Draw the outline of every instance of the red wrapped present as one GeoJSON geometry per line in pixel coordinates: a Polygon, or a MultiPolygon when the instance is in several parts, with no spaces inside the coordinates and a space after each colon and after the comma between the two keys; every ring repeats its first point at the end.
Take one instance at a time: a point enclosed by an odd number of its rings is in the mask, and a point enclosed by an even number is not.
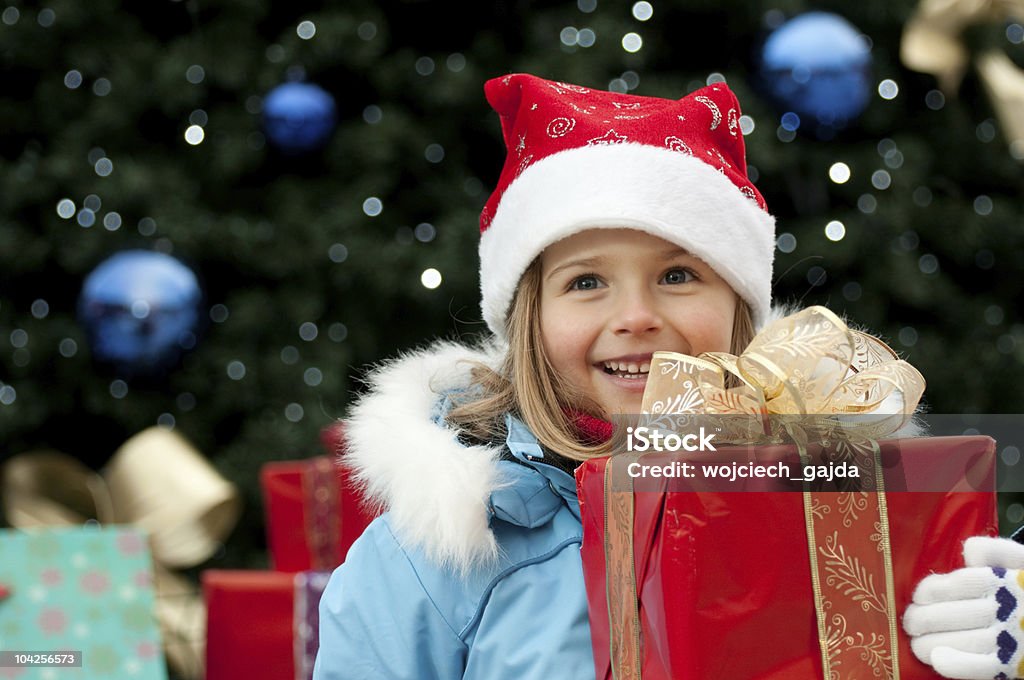
{"type": "Polygon", "coordinates": [[[206,680],[310,680],[318,647],[318,604],[329,577],[327,572],[288,573],[267,571],[244,571],[208,570],[201,575],[207,609],[206,680]]]}
{"type": "Polygon", "coordinates": [[[638,426],[626,431],[626,453],[586,463],[576,472],[584,529],[582,552],[598,677],[700,680],[718,678],[924,679],[938,676],[914,656],[899,622],[917,584],[927,574],[961,567],[962,540],[973,535],[996,535],[995,443],[988,437],[911,438],[880,441],[907,426],[925,387],[922,375],[878,339],[850,328],[826,308],[812,307],[768,324],[739,356],[708,352],[697,357],[657,351],[652,358],[638,426]],[[654,434],[662,437],[661,453],[640,455],[654,434]],[[718,440],[702,452],[679,453],[679,444],[703,445],[718,440]]]}
{"type": "MultiPolygon", "coordinates": [[[[334,456],[322,456],[305,460],[266,463],[261,470],[261,480],[267,517],[268,545],[273,569],[286,572],[296,572],[308,570],[329,570],[341,564],[350,546],[374,518],[362,501],[362,497],[346,477],[344,468],[336,465],[334,456]]],[[[335,448],[341,441],[338,431],[331,429],[330,445],[335,448]]],[[[324,439],[326,445],[328,441],[326,433],[324,439]]]]}
{"type": "Polygon", "coordinates": [[[656,454],[639,458],[611,458],[618,469],[608,474],[608,458],[587,461],[577,473],[584,532],[582,552],[598,678],[624,678],[640,666],[644,680],[735,678],[937,678],[933,671],[914,657],[899,622],[917,583],[926,575],[962,567],[962,541],[972,535],[996,535],[997,522],[994,486],[995,443],[988,437],[946,437],[880,442],[879,451],[886,491],[756,491],[767,482],[755,479],[728,489],[701,476],[700,466],[713,462],[745,460],[749,454],[766,467],[782,464],[800,471],[801,459],[794,445],[721,449],[715,454],[656,454]],[[694,476],[637,483],[636,491],[623,490],[625,464],[635,461],[665,470],[685,460],[696,467],[694,476]]]}

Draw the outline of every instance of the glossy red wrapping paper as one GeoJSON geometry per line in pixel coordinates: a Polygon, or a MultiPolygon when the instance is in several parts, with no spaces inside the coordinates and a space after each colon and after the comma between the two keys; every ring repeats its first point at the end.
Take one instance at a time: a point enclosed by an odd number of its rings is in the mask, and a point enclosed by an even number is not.
{"type": "Polygon", "coordinates": [[[207,606],[208,624],[207,629],[206,680],[230,680],[236,678],[290,680],[294,677],[293,641],[294,621],[294,575],[280,572],[206,570],[202,575],[204,596],[207,606]]]}
{"type": "Polygon", "coordinates": [[[335,464],[336,456],[344,447],[344,428],[340,423],[324,429],[321,436],[323,445],[332,455],[301,460],[268,463],[263,466],[260,477],[266,512],[268,545],[273,570],[287,572],[296,572],[308,570],[330,570],[341,564],[351,544],[358,538],[375,516],[365,508],[361,494],[348,478],[345,468],[335,464]]]}
{"type": "MultiPolygon", "coordinates": [[[[643,680],[682,680],[823,678],[802,492],[687,491],[674,490],[634,492],[633,549],[639,605],[643,680]]],[[[883,460],[895,450],[903,464],[885,471],[886,489],[910,489],[886,492],[895,589],[895,610],[900,618],[918,581],[928,574],[962,567],[962,541],[969,536],[997,534],[997,514],[994,476],[995,442],[987,437],[944,437],[881,442],[883,460]]],[[[576,471],[584,531],[582,553],[598,678],[611,678],[605,556],[604,458],[588,461],[576,471]]],[[[898,628],[898,677],[907,680],[939,677],[911,653],[908,636],[898,628]]],[[[758,447],[757,461],[800,460],[793,446],[758,447]]],[[[688,461],[708,461],[711,454],[658,454],[688,461]]]]}
{"type": "Polygon", "coordinates": [[[318,648],[318,612],[319,602],[330,575],[326,572],[306,572],[298,574],[264,571],[206,570],[201,576],[207,611],[206,680],[310,680],[318,648]]]}

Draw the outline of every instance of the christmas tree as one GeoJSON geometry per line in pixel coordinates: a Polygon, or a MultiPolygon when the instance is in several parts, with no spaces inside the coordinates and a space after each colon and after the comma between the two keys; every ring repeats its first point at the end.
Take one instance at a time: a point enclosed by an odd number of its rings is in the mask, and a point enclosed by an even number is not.
{"type": "MultiPolygon", "coordinates": [[[[154,423],[177,429],[243,490],[246,512],[217,564],[260,567],[266,562],[258,473],[262,462],[318,455],[318,431],[344,414],[366,365],[440,336],[472,339],[485,332],[477,307],[477,218],[501,167],[500,125],[481,94],[485,79],[516,71],[632,94],[678,97],[709,82],[726,80],[744,104],[742,124],[752,174],[777,219],[776,299],[825,305],[879,334],[927,377],[926,405],[935,413],[1014,413],[1024,407],[1024,328],[1020,316],[1024,246],[1020,200],[1024,142],[1014,139],[973,66],[953,89],[900,63],[900,43],[916,1],[818,4],[840,14],[862,38],[863,54],[829,67],[855,78],[831,103],[863,97],[863,110],[815,118],[773,87],[781,76],[821,85],[822,72],[774,73],[763,57],[772,31],[810,9],[800,2],[633,3],[608,0],[453,5],[419,1],[298,3],[102,0],[25,3],[8,0],[0,10],[0,66],[5,89],[0,106],[0,436],[3,457],[44,448],[61,450],[98,469],[125,439],[154,423]],[[98,350],[84,282],[108,257],[133,248],[172,256],[195,273],[200,312],[160,351],[124,359],[98,350]],[[270,106],[282,85],[316,85],[310,100],[296,94],[270,106]]],[[[971,58],[993,49],[1015,59],[1024,31],[1006,17],[975,22],[958,36],[971,58]]],[[[1024,506],[1007,496],[1003,520],[1008,528],[1024,519],[1024,506]]],[[[132,308],[136,321],[160,327],[168,318],[132,308]]],[[[1000,449],[1010,471],[1020,452],[1007,441],[1000,449]]]]}

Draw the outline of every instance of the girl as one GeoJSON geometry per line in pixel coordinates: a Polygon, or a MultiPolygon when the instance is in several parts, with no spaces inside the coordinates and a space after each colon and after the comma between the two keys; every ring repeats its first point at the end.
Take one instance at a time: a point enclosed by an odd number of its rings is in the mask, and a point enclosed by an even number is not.
{"type": "Polygon", "coordinates": [[[373,377],[373,390],[354,407],[348,426],[349,449],[345,460],[371,500],[386,509],[353,546],[322,596],[320,616],[320,651],[314,673],[316,680],[359,678],[595,678],[580,552],[582,533],[573,469],[590,456],[611,454],[609,416],[638,412],[652,353],[662,349],[693,355],[708,351],[742,352],[769,313],[775,223],[747,175],[737,100],[724,84],[711,85],[677,101],[602,92],[520,74],[487,82],[486,97],[500,116],[508,155],[496,189],[481,214],[480,270],[483,314],[495,339],[481,350],[445,343],[386,364],[373,377]]]}

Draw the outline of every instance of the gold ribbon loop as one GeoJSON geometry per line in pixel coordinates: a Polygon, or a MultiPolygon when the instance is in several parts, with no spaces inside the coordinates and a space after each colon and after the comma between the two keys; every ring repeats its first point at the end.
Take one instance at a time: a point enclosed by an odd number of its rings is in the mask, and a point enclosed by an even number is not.
{"type": "Polygon", "coordinates": [[[4,465],[3,498],[6,518],[11,525],[19,528],[59,525],[79,525],[90,519],[97,519],[102,523],[113,521],[113,506],[103,478],[76,460],[56,451],[41,451],[15,456],[4,465]]]}
{"type": "Polygon", "coordinates": [[[215,470],[205,458],[174,431],[153,427],[137,434],[122,445],[106,467],[103,475],[114,503],[116,521],[140,526],[150,533],[154,559],[171,568],[191,567],[211,557],[237,522],[241,507],[238,491],[215,470]]]}
{"type": "Polygon", "coordinates": [[[905,27],[899,54],[904,64],[909,68],[936,76],[943,91],[949,96],[955,95],[970,59],[969,53],[962,41],[961,34],[966,27],[974,23],[999,21],[1013,17],[1019,19],[1024,18],[1024,0],[922,0],[905,27]]]}

